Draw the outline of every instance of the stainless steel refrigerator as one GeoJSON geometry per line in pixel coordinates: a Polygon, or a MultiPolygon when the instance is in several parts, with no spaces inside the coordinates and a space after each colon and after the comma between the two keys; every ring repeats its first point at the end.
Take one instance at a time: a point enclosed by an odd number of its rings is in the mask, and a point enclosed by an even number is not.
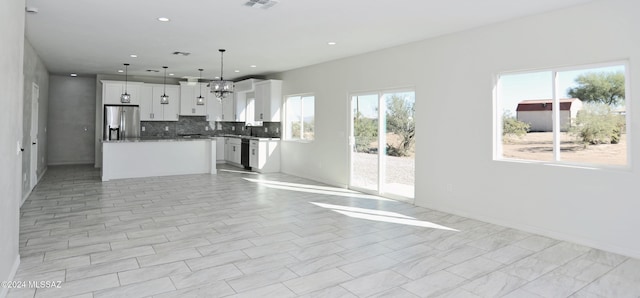
{"type": "Polygon", "coordinates": [[[104,105],[104,116],[103,139],[106,140],[122,140],[136,138],[140,138],[140,126],[139,105],[104,105]]]}

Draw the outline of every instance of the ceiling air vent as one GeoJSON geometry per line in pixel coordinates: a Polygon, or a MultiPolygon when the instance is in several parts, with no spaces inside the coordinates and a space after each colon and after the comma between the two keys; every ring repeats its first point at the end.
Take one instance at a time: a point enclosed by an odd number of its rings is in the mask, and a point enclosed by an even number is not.
{"type": "Polygon", "coordinates": [[[160,71],[158,70],[149,69],[145,71],[149,72],[153,72],[157,73],[160,71]]]}
{"type": "Polygon", "coordinates": [[[192,53],[186,52],[176,51],[172,53],[174,55],[179,56],[177,55],[182,56],[188,56],[192,53]]]}
{"type": "Polygon", "coordinates": [[[278,1],[272,0],[249,0],[243,5],[250,7],[266,9],[270,8],[278,4],[278,1]]]}

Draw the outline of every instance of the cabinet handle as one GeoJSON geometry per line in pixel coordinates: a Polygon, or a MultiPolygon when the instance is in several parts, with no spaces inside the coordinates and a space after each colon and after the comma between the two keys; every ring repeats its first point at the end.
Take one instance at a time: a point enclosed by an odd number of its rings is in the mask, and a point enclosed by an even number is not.
{"type": "Polygon", "coordinates": [[[260,114],[260,119],[263,119],[263,113],[260,114]]]}
{"type": "Polygon", "coordinates": [[[237,151],[236,150],[235,146],[233,146],[233,152],[237,151]]]}
{"type": "Polygon", "coordinates": [[[196,113],[196,109],[194,108],[192,108],[192,113],[195,114],[196,113]]]}
{"type": "Polygon", "coordinates": [[[252,155],[255,155],[255,149],[252,149],[252,155]]]}

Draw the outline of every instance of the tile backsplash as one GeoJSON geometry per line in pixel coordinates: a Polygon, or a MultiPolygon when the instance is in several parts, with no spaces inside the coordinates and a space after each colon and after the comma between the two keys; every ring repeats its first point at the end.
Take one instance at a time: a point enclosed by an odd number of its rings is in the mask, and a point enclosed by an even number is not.
{"type": "Polygon", "coordinates": [[[179,121],[141,121],[141,138],[174,138],[186,135],[200,134],[204,136],[216,136],[228,134],[278,138],[280,137],[280,122],[263,122],[261,126],[246,126],[244,122],[208,122],[204,116],[179,116],[179,121]]]}

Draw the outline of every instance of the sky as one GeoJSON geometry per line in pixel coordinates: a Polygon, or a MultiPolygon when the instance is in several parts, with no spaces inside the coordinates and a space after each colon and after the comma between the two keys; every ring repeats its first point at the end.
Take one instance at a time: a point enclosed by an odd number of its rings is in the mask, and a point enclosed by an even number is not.
{"type": "MultiPolygon", "coordinates": [[[[352,104],[354,112],[356,108],[356,104],[355,100],[357,99],[358,108],[364,117],[369,118],[378,118],[378,94],[374,92],[374,94],[354,96],[352,98],[352,104]]],[[[382,94],[385,100],[395,95],[400,97],[411,103],[415,103],[415,92],[400,92],[398,93],[388,93],[382,94]]]]}
{"type": "MultiPolygon", "coordinates": [[[[553,91],[552,86],[552,71],[542,71],[540,72],[533,72],[522,74],[509,74],[500,76],[499,105],[499,112],[509,111],[512,116],[515,116],[517,105],[521,100],[538,99],[551,99],[553,91]]],[[[613,66],[558,72],[558,86],[561,98],[568,98],[567,91],[570,88],[576,86],[575,80],[579,75],[591,72],[615,72],[620,71],[624,72],[624,66],[621,65],[617,66],[613,66]]]]}
{"type": "Polygon", "coordinates": [[[300,121],[301,115],[305,121],[313,120],[315,114],[314,111],[314,96],[292,96],[287,98],[287,109],[288,113],[287,115],[287,119],[295,121],[300,121]],[[303,115],[300,114],[301,105],[302,103],[302,111],[303,115]]]}

